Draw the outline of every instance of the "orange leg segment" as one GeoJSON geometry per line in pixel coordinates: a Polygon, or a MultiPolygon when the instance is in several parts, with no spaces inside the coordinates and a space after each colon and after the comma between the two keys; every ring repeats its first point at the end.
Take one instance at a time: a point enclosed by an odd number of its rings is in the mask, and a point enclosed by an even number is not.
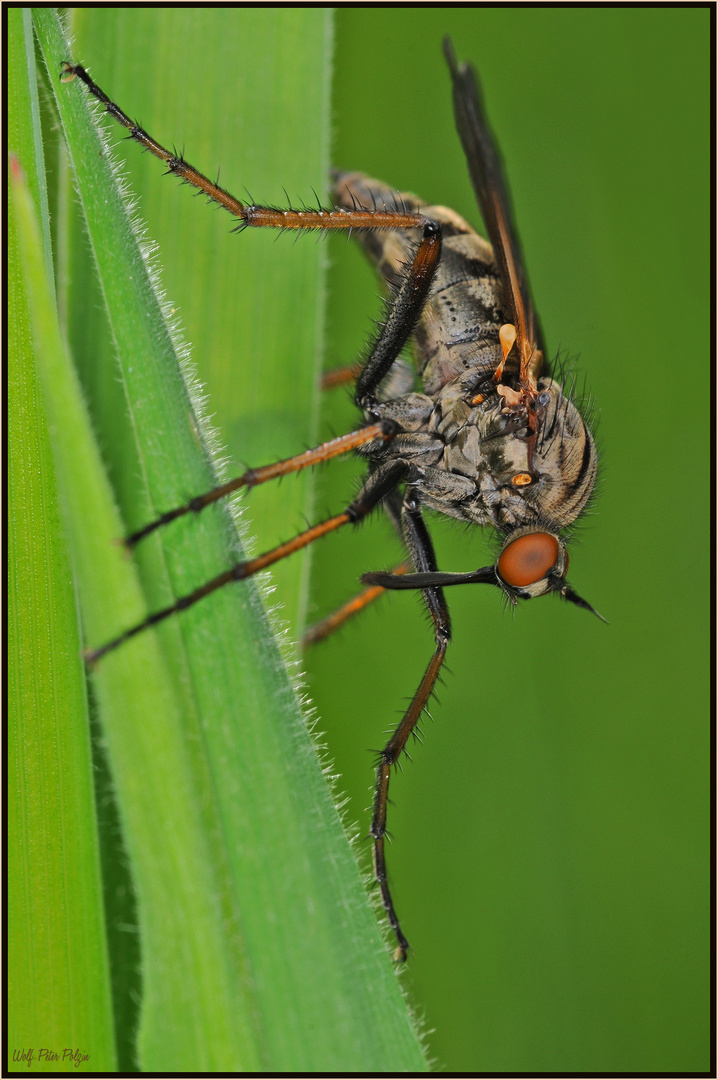
{"type": "Polygon", "coordinates": [[[131,638],[171,616],[184,610],[231,582],[245,580],[344,525],[361,520],[391,491],[401,482],[408,470],[408,464],[398,458],[380,467],[370,475],[356,498],[342,513],[313,526],[286,542],[253,559],[237,563],[190,593],[177,599],[175,603],[155,613],[98,649],[86,651],[85,658],[88,663],[93,663],[131,638]]]}
{"type": "Polygon", "coordinates": [[[244,473],[200,496],[191,499],[187,504],[163,514],[127,538],[126,543],[130,548],[157,529],[190,512],[197,513],[212,503],[243,487],[250,488],[291,473],[296,472],[350,452],[376,440],[381,440],[386,443],[394,437],[395,429],[393,423],[382,421],[357,430],[327,442],[315,448],[295,456],[267,466],[248,470],[244,473]]]}
{"type": "Polygon", "coordinates": [[[124,113],[91,78],[82,65],[64,62],[62,80],[68,82],[77,77],[105,107],[106,111],[129,132],[129,137],[136,141],[146,150],[165,163],[169,172],[200,191],[240,220],[243,226],[299,230],[306,229],[339,230],[370,228],[405,228],[422,227],[429,221],[420,214],[395,211],[382,211],[365,209],[311,210],[280,209],[243,203],[182,158],[165,148],[124,113]]]}
{"type": "MultiPolygon", "coordinates": [[[[329,636],[350,619],[368,606],[386,591],[384,587],[376,585],[367,587],[335,611],[308,628],[303,638],[302,645],[306,647],[315,644],[329,636]]],[[[401,564],[391,572],[395,575],[401,575],[407,572],[407,564],[401,564]]]]}

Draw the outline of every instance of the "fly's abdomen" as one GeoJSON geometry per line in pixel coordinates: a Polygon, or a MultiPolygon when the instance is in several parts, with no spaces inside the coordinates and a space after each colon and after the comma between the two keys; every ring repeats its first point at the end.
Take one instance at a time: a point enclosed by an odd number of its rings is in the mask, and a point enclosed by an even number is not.
{"type": "MultiPolygon", "coordinates": [[[[414,332],[417,370],[428,394],[434,395],[447,383],[470,371],[490,378],[503,357],[497,332],[506,320],[502,308],[502,289],[491,246],[459,215],[445,207],[428,205],[410,194],[398,193],[384,184],[358,173],[335,174],[334,198],[338,207],[419,211],[442,225],[442,255],[428,298],[414,332]]],[[[397,288],[403,279],[406,264],[411,262],[421,232],[388,230],[368,230],[358,234],[358,239],[380,275],[390,288],[397,288]]]]}

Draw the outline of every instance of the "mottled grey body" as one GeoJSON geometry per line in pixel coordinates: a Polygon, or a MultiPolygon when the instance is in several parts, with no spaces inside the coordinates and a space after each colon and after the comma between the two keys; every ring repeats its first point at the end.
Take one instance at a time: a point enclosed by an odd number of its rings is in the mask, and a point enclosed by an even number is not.
{"type": "MultiPolygon", "coordinates": [[[[442,255],[430,292],[413,334],[415,362],[424,393],[411,392],[384,400],[371,408],[371,416],[394,420],[401,432],[381,453],[382,460],[395,456],[412,462],[422,471],[414,486],[418,499],[430,509],[481,525],[490,524],[504,532],[531,524],[560,530],[571,524],[586,505],[596,480],[597,458],[594,441],[577,408],[548,373],[538,380],[538,435],[531,440],[525,415],[509,385],[497,385],[493,377],[503,357],[498,331],[506,321],[502,286],[491,245],[456,213],[444,207],[431,206],[356,172],[336,176],[334,197],[339,208],[401,208],[418,211],[442,225],[442,255]]],[[[360,232],[357,237],[389,289],[399,286],[412,259],[420,233],[387,229],[360,232]]]]}

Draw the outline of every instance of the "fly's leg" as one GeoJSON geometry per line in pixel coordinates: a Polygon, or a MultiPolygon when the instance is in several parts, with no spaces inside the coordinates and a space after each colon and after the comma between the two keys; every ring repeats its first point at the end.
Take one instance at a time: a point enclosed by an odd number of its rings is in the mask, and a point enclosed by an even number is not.
{"type": "MultiPolygon", "coordinates": [[[[377,769],[371,830],[375,877],[380,887],[382,902],[398,943],[393,956],[396,961],[406,961],[409,944],[401,929],[389,888],[386,869],[385,844],[389,785],[392,767],[397,763],[426,706],[433,691],[443,663],[451,632],[449,612],[441,588],[429,587],[422,592],[434,626],[435,650],[413,699],[394,733],[380,754],[377,769]]],[[[418,502],[410,492],[405,498],[402,510],[402,522],[404,537],[417,572],[435,572],[436,561],[431,540],[422,517],[418,502]]]]}
{"type": "Polygon", "coordinates": [[[93,663],[131,638],[171,616],[187,609],[205,597],[234,581],[245,580],[344,525],[359,522],[399,484],[411,474],[412,466],[400,459],[395,459],[381,465],[369,475],[357,497],[343,512],[308,529],[286,542],[255,558],[237,563],[213,579],[178,600],[173,604],[155,613],[98,649],[86,651],[86,662],[93,663]]]}
{"type": "Polygon", "coordinates": [[[362,369],[362,365],[358,363],[342,366],[329,370],[322,375],[320,381],[320,389],[325,390],[329,390],[355,381],[362,369]]]}
{"type": "Polygon", "coordinates": [[[408,340],[424,307],[441,256],[441,230],[439,225],[429,219],[422,218],[423,235],[401,286],[390,304],[386,318],[373,342],[367,359],[357,379],[355,390],[355,401],[360,408],[370,412],[374,394],[408,340]]]}
{"type": "MultiPolygon", "coordinates": [[[[351,231],[361,229],[422,229],[422,237],[410,266],[373,343],[357,380],[355,398],[360,408],[370,413],[374,393],[405,345],[424,306],[441,254],[441,229],[437,223],[419,213],[361,208],[326,210],[282,210],[243,203],[183,159],[165,148],[125,114],[90,77],[83,67],[64,62],[63,79],[68,82],[77,77],[129,133],[129,137],[166,164],[169,172],[196,188],[240,220],[240,227],[265,227],[296,230],[314,229],[351,231]]],[[[130,538],[130,543],[134,543],[158,527],[192,510],[196,511],[241,486],[248,486],[242,476],[175,511],[168,512],[130,538]]],[[[296,470],[292,463],[304,457],[300,456],[279,464],[285,468],[272,476],[296,470]]],[[[328,454],[315,460],[326,460],[335,454],[328,454]]],[[[263,482],[252,476],[251,484],[263,482]]],[[[337,454],[347,451],[338,448],[337,454]]]]}
{"type": "MultiPolygon", "coordinates": [[[[302,644],[305,648],[325,639],[347,622],[351,618],[367,607],[387,590],[381,585],[370,585],[329,615],[309,627],[302,640],[302,644]]],[[[403,563],[390,572],[394,575],[403,575],[409,570],[407,564],[403,563]]]]}
{"type": "MultiPolygon", "coordinates": [[[[372,583],[336,610],[310,627],[305,634],[301,645],[306,648],[327,638],[351,618],[363,610],[386,591],[383,586],[372,583]]],[[[404,535],[402,516],[404,499],[401,493],[396,489],[385,498],[383,508],[401,540],[404,544],[404,535]]],[[[411,568],[410,562],[404,562],[392,571],[392,576],[406,574],[411,568]]]]}
{"type": "Polygon", "coordinates": [[[296,230],[313,229],[328,229],[351,230],[367,228],[408,228],[423,227],[427,219],[420,214],[395,211],[379,211],[360,208],[352,210],[285,210],[244,203],[204,175],[182,157],[164,147],[123,112],[91,78],[82,65],[62,64],[62,80],[68,82],[77,77],[84,83],[90,93],[104,105],[107,112],[128,131],[129,137],[166,164],[168,171],[200,191],[240,220],[240,227],[265,227],[296,230]]]}
{"type": "Polygon", "coordinates": [[[165,513],[127,538],[126,544],[131,547],[157,529],[190,512],[197,513],[212,503],[243,487],[249,489],[271,480],[296,472],[350,452],[377,440],[387,443],[393,438],[396,430],[391,422],[383,421],[357,430],[323,444],[313,449],[271,465],[249,470],[204,494],[193,498],[185,505],[165,513]]]}

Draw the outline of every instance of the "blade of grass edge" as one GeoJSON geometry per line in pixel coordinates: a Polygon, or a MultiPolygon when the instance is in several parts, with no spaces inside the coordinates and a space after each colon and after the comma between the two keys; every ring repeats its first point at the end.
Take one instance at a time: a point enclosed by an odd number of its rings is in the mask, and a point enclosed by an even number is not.
{"type": "MultiPolygon", "coordinates": [[[[196,714],[185,733],[199,790],[205,793],[211,847],[235,836],[227,856],[229,878],[219,875],[221,902],[237,941],[231,950],[238,969],[259,988],[252,1005],[263,1029],[263,1055],[271,1068],[311,1068],[423,1068],[423,1059],[343,833],[276,648],[256,626],[239,630],[237,600],[229,595],[184,616],[177,660],[169,661],[175,672],[186,662],[190,673],[180,684],[179,696],[191,694],[196,714]],[[249,673],[237,670],[237,657],[249,659],[249,673]],[[257,689],[257,676],[269,682],[269,692],[257,689]],[[279,905],[283,918],[273,917],[279,905]]],[[[183,388],[163,393],[146,381],[132,386],[129,396],[135,425],[142,428],[147,397],[156,395],[164,406],[150,416],[144,451],[148,474],[156,467],[148,455],[162,449],[156,426],[174,398],[179,402],[181,436],[194,442],[183,388]]],[[[210,576],[206,564],[210,522],[197,534],[196,530],[177,539],[168,555],[175,589],[186,574],[210,576]],[[187,557],[199,553],[206,562],[187,557]]],[[[84,204],[98,196],[91,191],[98,171],[95,133],[71,134],[71,153],[88,144],[86,164],[79,162],[78,179],[84,204]]],[[[146,311],[147,297],[132,297],[111,314],[118,351],[126,309],[146,311]]],[[[138,276],[137,264],[132,268],[104,267],[105,294],[138,276]]],[[[147,331],[134,325],[130,331],[130,367],[137,367],[142,359],[141,336],[147,331]]],[[[246,617],[259,618],[257,593],[247,588],[241,606],[246,617]]],[[[65,123],[77,107],[62,86],[59,107],[65,123]]],[[[168,625],[160,636],[166,653],[175,644],[181,630],[168,625]]],[[[170,446],[170,480],[198,491],[200,481],[173,480],[178,461],[170,446]]],[[[161,1053],[160,1041],[144,1039],[145,1054],[161,1053]]],[[[108,242],[104,244],[117,264],[122,241],[108,242]]],[[[147,380],[157,372],[124,374],[147,380]]],[[[95,245],[98,262],[102,261],[102,244],[95,245]]],[[[207,465],[200,455],[199,468],[206,475],[207,465]]],[[[165,483],[167,461],[159,469],[165,483]]],[[[163,420],[163,437],[170,424],[163,420]]],[[[56,47],[55,60],[64,59],[56,47]]]]}

